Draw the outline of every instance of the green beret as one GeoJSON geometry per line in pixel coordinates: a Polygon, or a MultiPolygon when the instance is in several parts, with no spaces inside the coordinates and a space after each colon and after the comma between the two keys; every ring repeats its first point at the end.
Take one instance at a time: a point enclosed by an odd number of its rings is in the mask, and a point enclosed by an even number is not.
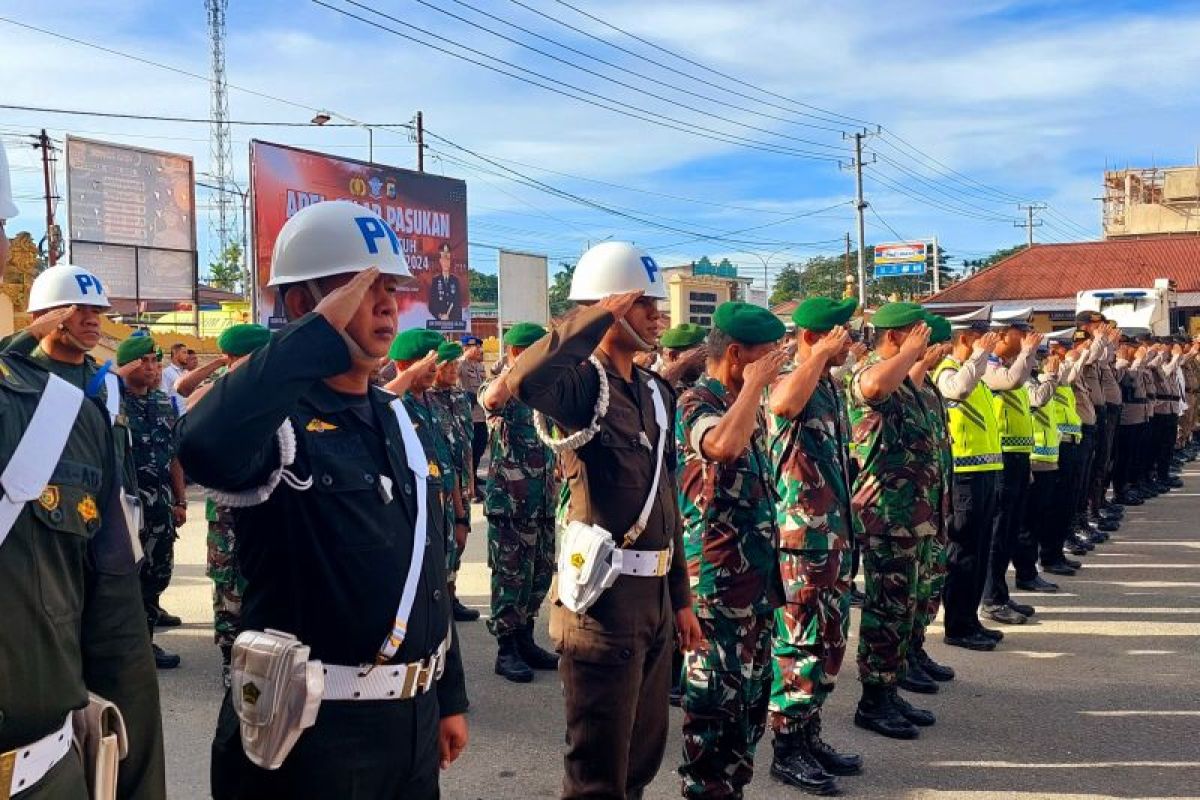
{"type": "Polygon", "coordinates": [[[660,343],[663,347],[675,349],[685,349],[702,343],[708,332],[706,327],[690,323],[683,323],[664,332],[660,339],[660,343]]]}
{"type": "Polygon", "coordinates": [[[453,342],[445,341],[437,347],[438,356],[437,361],[439,364],[456,360],[463,355],[464,350],[461,344],[453,342]]]}
{"type": "Polygon", "coordinates": [[[523,322],[513,326],[504,334],[503,343],[508,346],[515,347],[528,347],[546,335],[547,331],[541,326],[535,323],[523,322]]]}
{"type": "Polygon", "coordinates": [[[126,339],[119,344],[116,351],[117,366],[122,366],[155,352],[155,342],[150,336],[138,335],[126,339]]]}
{"type": "Polygon", "coordinates": [[[757,344],[777,341],[787,333],[783,322],[766,308],[745,302],[730,301],[722,304],[717,308],[713,316],[713,325],[740,343],[749,344],[757,344]]]}
{"type": "Polygon", "coordinates": [[[412,328],[398,334],[389,349],[388,356],[391,360],[408,361],[415,361],[421,359],[431,351],[438,349],[445,340],[443,336],[436,331],[429,330],[422,328],[412,328]]]}
{"type": "Polygon", "coordinates": [[[154,352],[155,352],[155,357],[158,362],[162,362],[164,358],[164,352],[161,347],[157,347],[154,352]]]}
{"type": "Polygon", "coordinates": [[[950,322],[943,316],[926,311],[925,320],[931,330],[929,341],[930,344],[938,344],[950,341],[952,337],[950,322]]]}
{"type": "Polygon", "coordinates": [[[851,298],[839,301],[824,297],[811,297],[799,304],[793,313],[792,318],[797,327],[815,332],[828,332],[837,326],[846,324],[857,307],[857,298],[851,298]]]}
{"type": "Polygon", "coordinates": [[[906,327],[915,323],[925,321],[925,311],[919,304],[907,302],[892,302],[881,306],[876,312],[871,320],[871,324],[878,329],[893,329],[906,327]]]}
{"type": "Polygon", "coordinates": [[[266,327],[256,324],[236,324],[225,329],[218,338],[217,343],[218,349],[223,353],[233,356],[243,356],[248,355],[267,343],[270,339],[271,333],[266,327]]]}

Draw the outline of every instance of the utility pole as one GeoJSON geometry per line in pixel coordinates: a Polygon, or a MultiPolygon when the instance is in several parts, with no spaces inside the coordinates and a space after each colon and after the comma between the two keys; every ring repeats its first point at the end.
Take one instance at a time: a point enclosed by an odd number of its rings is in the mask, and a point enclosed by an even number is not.
{"type": "Polygon", "coordinates": [[[46,130],[42,129],[34,147],[42,150],[46,231],[46,240],[47,262],[49,266],[54,266],[58,259],[59,240],[58,227],[55,223],[55,207],[58,197],[52,190],[52,181],[56,159],[54,155],[54,147],[46,130]]]}
{"type": "Polygon", "coordinates": [[[417,156],[417,168],[418,172],[424,172],[424,140],[423,115],[421,111],[416,112],[416,134],[417,156]]]}
{"type": "Polygon", "coordinates": [[[933,236],[932,243],[933,293],[937,294],[940,290],[940,274],[939,251],[937,236],[933,236]]]}
{"type": "MultiPolygon", "coordinates": [[[[864,138],[868,136],[878,135],[879,130],[872,132],[865,130],[851,134],[843,133],[843,139],[854,138],[855,159],[845,167],[855,169],[856,187],[856,197],[855,204],[857,216],[858,249],[857,264],[859,303],[860,308],[865,308],[866,304],[865,241],[865,211],[870,205],[864,200],[862,171],[863,163],[862,146],[864,138]]],[[[873,153],[871,164],[876,161],[873,153]]]]}
{"type": "Polygon", "coordinates": [[[832,273],[831,267],[831,289],[834,299],[840,298],[844,292],[844,276],[849,274],[850,270],[850,265],[851,243],[850,233],[846,231],[845,238],[845,249],[843,265],[844,269],[843,274],[843,280],[838,280],[832,273]],[[839,292],[838,287],[843,286],[843,291],[839,292]]]}
{"type": "Polygon", "coordinates": [[[1027,229],[1027,247],[1032,247],[1034,243],[1033,232],[1035,227],[1041,227],[1043,224],[1042,220],[1034,220],[1034,212],[1046,209],[1046,204],[1040,203],[1032,203],[1028,205],[1018,204],[1018,209],[1026,211],[1027,215],[1026,221],[1022,222],[1014,222],[1014,227],[1022,227],[1027,229]]]}

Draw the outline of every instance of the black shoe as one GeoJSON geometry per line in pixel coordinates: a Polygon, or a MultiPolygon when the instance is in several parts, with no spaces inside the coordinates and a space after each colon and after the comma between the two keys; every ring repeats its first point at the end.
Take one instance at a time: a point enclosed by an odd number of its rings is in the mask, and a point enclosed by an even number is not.
{"type": "Polygon", "coordinates": [[[1035,608],[1030,605],[1019,603],[1010,599],[1007,604],[1009,608],[1026,617],[1032,617],[1036,612],[1035,608]]]}
{"type": "Polygon", "coordinates": [[[944,643],[951,646],[978,651],[991,651],[995,649],[997,640],[983,635],[978,632],[973,632],[964,636],[952,636],[948,634],[944,636],[944,643]]]}
{"type": "Polygon", "coordinates": [[[850,602],[851,606],[861,608],[865,600],[865,594],[857,589],[858,588],[852,586],[850,593],[850,602]]]}
{"type": "Polygon", "coordinates": [[[157,611],[155,622],[155,627],[168,628],[177,627],[181,626],[182,622],[181,618],[171,614],[159,607],[157,611]]]}
{"type": "Polygon", "coordinates": [[[1073,567],[1064,559],[1064,561],[1048,565],[1043,566],[1043,571],[1049,574],[1060,576],[1073,576],[1077,573],[1077,568],[1073,567]]]}
{"type": "Polygon", "coordinates": [[[932,726],[937,722],[934,714],[927,710],[914,707],[893,688],[892,693],[892,700],[893,704],[903,717],[913,724],[922,727],[932,726]]]}
{"type": "Polygon", "coordinates": [[[1173,476],[1166,481],[1167,485],[1172,488],[1182,488],[1184,484],[1181,478],[1173,476]]]}
{"type": "Polygon", "coordinates": [[[977,632],[984,636],[989,638],[996,642],[1002,641],[1004,638],[1004,634],[1002,630],[988,628],[980,624],[977,630],[977,632]]]}
{"type": "Polygon", "coordinates": [[[1127,491],[1118,495],[1118,499],[1121,504],[1125,506],[1139,506],[1144,504],[1144,500],[1139,496],[1129,491],[1127,491]]]}
{"type": "Polygon", "coordinates": [[[823,741],[821,735],[821,722],[819,712],[812,718],[805,729],[808,741],[808,748],[810,753],[828,774],[836,776],[846,776],[859,774],[862,770],[863,759],[859,754],[841,753],[823,741]]]}
{"type": "Polygon", "coordinates": [[[1093,526],[1101,532],[1110,533],[1119,530],[1120,526],[1119,521],[1112,519],[1106,519],[1103,517],[1099,517],[1092,522],[1093,526]]]}
{"type": "MultiPolygon", "coordinates": [[[[1023,591],[1028,591],[1046,593],[1058,592],[1059,588],[1056,584],[1046,581],[1039,575],[1030,580],[1017,580],[1014,586],[1023,591]]],[[[1009,607],[1013,608],[1010,602],[1009,607]]],[[[1023,616],[1030,616],[1028,613],[1023,616]]]]}
{"type": "Polygon", "coordinates": [[[1105,499],[1102,504],[1102,510],[1122,516],[1125,512],[1124,504],[1118,499],[1112,500],[1112,501],[1105,499]]]}
{"type": "Polygon", "coordinates": [[[925,671],[914,654],[910,653],[907,658],[905,675],[900,684],[901,688],[917,693],[926,694],[936,694],[939,689],[938,684],[925,671]]]}
{"type": "Polygon", "coordinates": [[[498,652],[494,669],[495,673],[510,681],[518,683],[527,683],[532,681],[534,677],[533,671],[520,655],[514,636],[510,634],[498,638],[498,652]]]}
{"type": "Polygon", "coordinates": [[[1090,541],[1087,534],[1081,533],[1076,533],[1071,536],[1069,541],[1079,548],[1083,549],[1085,553],[1089,553],[1095,549],[1095,544],[1090,541]]]}
{"type": "Polygon", "coordinates": [[[1110,509],[1107,507],[1102,507],[1097,513],[1098,519],[1119,523],[1123,520],[1124,514],[1123,510],[1119,512],[1110,509]]]}
{"type": "Polygon", "coordinates": [[[1077,556],[1086,556],[1090,551],[1082,545],[1072,540],[1068,540],[1064,545],[1063,549],[1067,553],[1077,556]]]}
{"type": "Polygon", "coordinates": [[[1064,557],[1059,563],[1064,564],[1071,569],[1078,570],[1083,568],[1083,563],[1077,560],[1064,557]]]}
{"type": "Polygon", "coordinates": [[[1108,533],[1096,529],[1088,538],[1093,545],[1098,545],[1109,541],[1110,537],[1108,533]]]}
{"type": "Polygon", "coordinates": [[[557,655],[538,646],[533,635],[533,623],[529,622],[525,628],[515,633],[514,637],[517,645],[517,649],[523,661],[534,670],[553,670],[558,668],[559,659],[557,655]]]}
{"type": "Polygon", "coordinates": [[[900,711],[894,701],[894,694],[886,687],[864,685],[862,696],[855,711],[854,722],[856,726],[892,738],[909,740],[919,737],[919,731],[900,711]]]}
{"type": "Polygon", "coordinates": [[[953,668],[939,663],[932,659],[925,650],[921,649],[916,655],[917,659],[928,675],[934,680],[940,682],[948,682],[954,679],[956,674],[953,668]]]}
{"type": "Polygon", "coordinates": [[[167,652],[158,645],[152,642],[152,648],[155,664],[157,669],[173,669],[178,667],[181,662],[179,655],[167,652]]]}
{"type": "Polygon", "coordinates": [[[788,734],[778,735],[774,740],[774,755],[770,771],[772,776],[781,781],[811,794],[826,796],[839,794],[840,790],[836,778],[826,771],[809,749],[806,731],[788,734]]]}
{"type": "Polygon", "coordinates": [[[998,606],[985,606],[983,610],[985,615],[992,620],[1004,624],[1018,625],[1026,623],[1027,619],[1024,615],[1018,613],[1005,605],[998,606]]]}
{"type": "Polygon", "coordinates": [[[469,608],[464,605],[457,598],[453,598],[452,605],[453,619],[457,622],[472,622],[480,619],[480,612],[476,609],[469,608]]]}

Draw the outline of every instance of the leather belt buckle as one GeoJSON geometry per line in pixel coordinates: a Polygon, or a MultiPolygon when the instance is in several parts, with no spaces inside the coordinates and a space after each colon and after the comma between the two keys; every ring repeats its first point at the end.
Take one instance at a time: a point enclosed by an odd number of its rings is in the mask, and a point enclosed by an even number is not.
{"type": "Polygon", "coordinates": [[[663,550],[658,553],[656,572],[656,575],[661,576],[666,574],[669,561],[670,550],[663,550]]]}
{"type": "Polygon", "coordinates": [[[413,683],[413,695],[427,691],[431,688],[433,675],[432,664],[427,664],[422,662],[417,670],[416,678],[413,683]]]}
{"type": "Polygon", "coordinates": [[[13,750],[0,754],[0,800],[9,800],[11,791],[11,787],[17,756],[17,751],[13,750]]]}

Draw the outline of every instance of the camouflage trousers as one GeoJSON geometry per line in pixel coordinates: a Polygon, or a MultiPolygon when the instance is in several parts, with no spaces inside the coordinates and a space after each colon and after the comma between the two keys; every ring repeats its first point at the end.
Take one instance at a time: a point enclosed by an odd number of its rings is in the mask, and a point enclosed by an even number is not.
{"type": "Polygon", "coordinates": [[[456,537],[456,516],[450,491],[444,491],[442,495],[443,499],[442,505],[444,520],[444,528],[446,532],[444,545],[445,549],[447,582],[451,584],[455,582],[461,559],[461,554],[458,548],[456,537]]]}
{"type": "Polygon", "coordinates": [[[820,709],[833,690],[843,661],[850,624],[850,584],[853,558],[850,550],[780,550],[780,564],[786,604],[775,612],[773,645],[774,669],[769,706],[771,727],[778,734],[798,733],[820,709]]]}
{"type": "Polygon", "coordinates": [[[143,603],[151,629],[156,624],[159,607],[159,599],[170,583],[174,564],[174,545],[177,535],[170,506],[159,503],[144,509],[144,525],[140,539],[145,555],[140,572],[143,603]]]}
{"type": "Polygon", "coordinates": [[[942,593],[948,569],[948,541],[943,531],[932,537],[925,537],[931,540],[927,553],[927,558],[923,558],[918,567],[916,606],[912,633],[909,646],[911,651],[920,651],[924,649],[927,628],[936,617],[941,607],[942,593]]]}
{"type": "Polygon", "coordinates": [[[771,674],[771,640],[773,615],[764,614],[736,618],[721,616],[699,618],[701,629],[708,644],[707,650],[685,653],[683,685],[683,762],[679,769],[683,796],[690,798],[742,798],[742,788],[752,780],[755,748],[765,731],[771,674]]]}
{"type": "Polygon", "coordinates": [[[933,545],[933,536],[918,536],[906,529],[894,529],[884,536],[870,535],[863,539],[863,570],[865,574],[865,599],[863,604],[857,658],[860,679],[864,685],[895,686],[904,677],[906,659],[916,614],[920,563],[930,561],[929,552],[933,545]]]}
{"type": "Polygon", "coordinates": [[[549,590],[555,571],[555,521],[551,518],[513,518],[493,516],[488,518],[488,563],[491,570],[491,608],[487,625],[490,632],[498,638],[521,630],[535,618],[549,590]]]}
{"type": "Polygon", "coordinates": [[[208,521],[206,574],[213,582],[214,642],[222,648],[231,647],[241,629],[241,606],[245,583],[238,567],[235,550],[235,536],[231,511],[225,507],[216,506],[214,518],[208,521]]]}

